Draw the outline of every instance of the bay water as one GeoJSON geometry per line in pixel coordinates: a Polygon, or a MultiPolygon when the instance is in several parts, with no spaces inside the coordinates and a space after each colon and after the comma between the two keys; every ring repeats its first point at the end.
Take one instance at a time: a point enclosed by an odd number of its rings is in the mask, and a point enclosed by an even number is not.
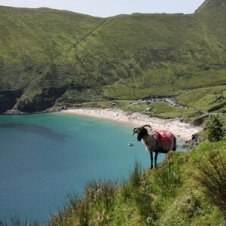
{"type": "MultiPolygon", "coordinates": [[[[0,116],[0,219],[8,223],[11,218],[32,221],[37,220],[41,222],[45,222],[49,220],[51,215],[55,214],[59,209],[63,209],[67,204],[67,195],[76,193],[81,194],[88,183],[100,180],[116,180],[120,181],[128,179],[130,173],[136,161],[141,163],[142,168],[148,168],[150,163],[149,156],[142,143],[136,141],[136,136],[132,136],[132,126],[105,120],[62,113],[50,113],[48,114],[40,114],[16,116],[0,116]],[[135,146],[129,147],[128,142],[133,142],[135,146]]],[[[160,161],[166,156],[162,153],[158,160],[160,161]]]]}

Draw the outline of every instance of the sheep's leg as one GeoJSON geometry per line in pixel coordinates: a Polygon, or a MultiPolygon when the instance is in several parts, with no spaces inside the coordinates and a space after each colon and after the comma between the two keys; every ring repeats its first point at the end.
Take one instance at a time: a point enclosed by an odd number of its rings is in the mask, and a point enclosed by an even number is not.
{"type": "Polygon", "coordinates": [[[153,166],[153,155],[152,151],[149,151],[150,153],[151,166],[150,167],[152,170],[153,166]]]}
{"type": "Polygon", "coordinates": [[[157,166],[157,162],[158,152],[155,152],[155,160],[154,158],[155,162],[155,168],[157,166]]]}
{"type": "Polygon", "coordinates": [[[172,150],[175,151],[176,151],[177,146],[176,143],[176,137],[174,137],[174,141],[173,139],[174,145],[172,150]]]}

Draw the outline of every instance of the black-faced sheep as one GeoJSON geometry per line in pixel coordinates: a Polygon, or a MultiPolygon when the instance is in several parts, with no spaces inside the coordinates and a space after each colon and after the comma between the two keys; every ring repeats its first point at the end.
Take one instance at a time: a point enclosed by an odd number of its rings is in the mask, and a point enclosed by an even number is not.
{"type": "Polygon", "coordinates": [[[157,161],[158,153],[167,153],[171,150],[176,151],[176,138],[173,134],[168,131],[162,130],[151,130],[151,131],[149,134],[148,131],[145,127],[149,127],[151,129],[151,126],[149,125],[144,125],[144,126],[136,128],[133,129],[133,134],[137,133],[137,140],[140,141],[142,140],[146,147],[146,148],[150,153],[151,164],[151,168],[153,168],[153,152],[155,152],[155,156],[154,158],[155,164],[155,168],[157,165],[157,161]]]}

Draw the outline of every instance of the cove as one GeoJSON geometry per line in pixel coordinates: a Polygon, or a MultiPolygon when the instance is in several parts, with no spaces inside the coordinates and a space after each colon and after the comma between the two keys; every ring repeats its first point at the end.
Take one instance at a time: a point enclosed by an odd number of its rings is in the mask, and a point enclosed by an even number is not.
{"type": "MultiPolygon", "coordinates": [[[[143,168],[149,168],[149,154],[145,151],[144,146],[136,141],[136,136],[132,136],[132,126],[119,124],[115,122],[74,115],[61,113],[51,113],[47,114],[41,114],[18,116],[0,116],[0,219],[7,222],[11,217],[31,221],[37,220],[41,222],[47,222],[52,214],[65,207],[67,203],[67,194],[74,193],[82,194],[84,188],[89,182],[100,180],[118,180],[120,181],[128,179],[129,174],[133,168],[135,161],[140,162],[143,168]],[[133,147],[128,146],[129,141],[134,143],[133,147]]],[[[159,162],[166,156],[163,154],[159,156],[159,162]]]]}

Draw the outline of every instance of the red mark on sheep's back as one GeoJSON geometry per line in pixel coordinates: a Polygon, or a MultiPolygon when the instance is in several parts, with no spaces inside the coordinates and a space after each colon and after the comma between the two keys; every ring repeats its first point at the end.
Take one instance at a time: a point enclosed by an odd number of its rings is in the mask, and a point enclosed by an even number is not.
{"type": "Polygon", "coordinates": [[[155,133],[157,137],[158,143],[161,144],[164,142],[165,142],[169,145],[173,144],[172,143],[171,136],[170,138],[170,133],[167,131],[157,131],[156,129],[155,133]]]}

